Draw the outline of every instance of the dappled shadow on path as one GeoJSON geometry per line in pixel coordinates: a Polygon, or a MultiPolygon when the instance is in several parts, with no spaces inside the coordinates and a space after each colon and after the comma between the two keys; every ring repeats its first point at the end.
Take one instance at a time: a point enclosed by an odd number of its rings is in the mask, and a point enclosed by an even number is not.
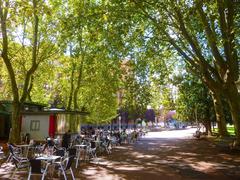
{"type": "MultiPolygon", "coordinates": [[[[99,157],[99,164],[95,163],[81,163],[79,168],[73,170],[77,179],[102,179],[106,180],[111,179],[118,180],[129,179],[133,180],[150,179],[184,179],[182,180],[191,179],[240,179],[240,158],[239,154],[231,154],[217,149],[211,142],[204,140],[197,140],[189,138],[186,139],[162,138],[153,137],[153,138],[146,137],[141,139],[136,143],[127,145],[119,146],[113,150],[112,154],[99,157]]],[[[6,178],[8,174],[3,174],[8,170],[0,167],[0,178],[6,178]]],[[[27,174],[21,174],[17,176],[26,179],[27,174]]],[[[53,176],[57,179],[63,179],[56,176],[53,176]]]]}
{"type": "Polygon", "coordinates": [[[99,179],[102,175],[111,179],[189,179],[240,179],[240,170],[239,166],[240,160],[239,154],[232,154],[224,153],[215,147],[211,142],[203,140],[187,139],[183,139],[145,138],[147,139],[142,139],[133,145],[126,145],[116,148],[113,154],[101,159],[99,165],[94,167],[94,172],[90,175],[88,174],[92,167],[93,166],[82,166],[83,171],[80,171],[80,177],[88,179],[99,179]]]}

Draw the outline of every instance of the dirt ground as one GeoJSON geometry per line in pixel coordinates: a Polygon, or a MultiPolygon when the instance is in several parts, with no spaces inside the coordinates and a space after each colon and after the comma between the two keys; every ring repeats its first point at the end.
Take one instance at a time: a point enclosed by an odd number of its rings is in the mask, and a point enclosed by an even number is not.
{"type": "MultiPolygon", "coordinates": [[[[232,179],[240,179],[240,153],[235,151],[231,151],[225,148],[217,147],[210,141],[205,139],[197,140],[192,138],[193,129],[189,129],[185,130],[179,130],[160,132],[150,132],[144,137],[134,144],[126,144],[117,147],[112,150],[112,154],[99,156],[99,163],[94,162],[90,163],[81,162],[79,167],[77,169],[73,168],[76,179],[97,180],[99,179],[104,180],[153,180],[161,179],[166,180],[170,179],[177,180],[187,180],[194,179],[198,180],[207,179],[211,180],[232,179]]],[[[6,164],[2,164],[0,171],[0,179],[9,179],[13,168],[6,164]]],[[[27,172],[21,172],[16,174],[15,179],[27,179],[27,172]]],[[[55,173],[52,177],[48,177],[45,179],[63,179],[63,176],[58,177],[55,173]]]]}

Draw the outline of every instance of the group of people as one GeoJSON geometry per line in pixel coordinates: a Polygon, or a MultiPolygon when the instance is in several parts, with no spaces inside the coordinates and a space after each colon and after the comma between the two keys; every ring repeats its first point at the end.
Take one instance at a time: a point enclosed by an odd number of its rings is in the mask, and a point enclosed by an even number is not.
{"type": "Polygon", "coordinates": [[[138,138],[141,133],[142,136],[143,132],[142,129],[125,129],[121,131],[117,130],[119,129],[111,130],[104,129],[98,128],[92,128],[88,129],[82,130],[82,137],[80,137],[78,138],[81,139],[82,139],[83,136],[84,138],[92,138],[99,139],[102,141],[106,141],[106,139],[114,139],[117,144],[121,145],[121,143],[126,142],[135,142],[138,138]]]}
{"type": "Polygon", "coordinates": [[[70,147],[71,141],[71,131],[69,130],[65,133],[63,134],[65,135],[63,135],[61,144],[59,144],[59,141],[51,137],[47,137],[45,141],[44,146],[43,145],[42,151],[45,151],[46,149],[50,150],[48,149],[53,149],[57,150],[59,146],[60,146],[66,149],[66,150],[70,147]]]}
{"type": "MultiPolygon", "coordinates": [[[[49,149],[56,148],[54,149],[61,147],[66,149],[67,150],[68,148],[77,144],[84,144],[84,142],[88,142],[90,138],[94,141],[104,142],[108,143],[110,140],[117,145],[117,144],[121,145],[122,143],[126,143],[135,142],[138,138],[139,134],[140,136],[142,132],[141,128],[140,130],[132,129],[124,129],[123,131],[119,131],[118,129],[113,130],[109,130],[98,128],[86,128],[88,129],[83,129],[82,128],[81,133],[76,136],[72,135],[71,131],[69,130],[65,133],[63,134],[61,142],[59,139],[55,139],[52,137],[47,137],[43,146],[42,151],[44,151],[49,149]]],[[[26,135],[26,140],[28,140],[30,136],[26,135]]]]}

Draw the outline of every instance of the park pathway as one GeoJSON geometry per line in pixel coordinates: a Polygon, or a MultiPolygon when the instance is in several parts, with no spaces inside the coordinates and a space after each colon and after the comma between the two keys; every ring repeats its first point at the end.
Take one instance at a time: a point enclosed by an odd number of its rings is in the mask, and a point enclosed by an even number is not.
{"type": "MultiPolygon", "coordinates": [[[[192,138],[192,134],[196,129],[187,129],[185,130],[178,130],[149,132],[145,137],[143,137],[137,142],[133,144],[126,144],[117,147],[113,150],[112,154],[99,157],[99,164],[89,163],[81,163],[79,168],[74,170],[74,172],[76,179],[87,180],[158,180],[166,180],[170,179],[175,180],[186,180],[190,179],[203,180],[210,179],[208,180],[235,179],[240,179],[240,157],[238,152],[229,152],[226,150],[216,148],[213,143],[206,139],[198,140],[192,138]]],[[[6,171],[0,168],[0,180],[8,177],[6,171]]],[[[27,179],[27,174],[22,174],[14,179],[27,179]]],[[[50,178],[53,179],[62,179],[60,178],[50,178]]]]}
{"type": "Polygon", "coordinates": [[[110,179],[149,180],[165,180],[169,179],[176,180],[180,179],[185,180],[192,179],[203,180],[207,179],[211,180],[216,179],[216,180],[225,179],[240,179],[240,154],[236,152],[229,152],[226,150],[216,148],[214,144],[205,139],[197,140],[192,138],[192,135],[195,131],[195,129],[188,129],[184,130],[176,130],[157,132],[149,132],[146,136],[142,138],[135,144],[125,145],[116,148],[112,154],[100,160],[100,164],[95,166],[88,166],[82,168],[79,173],[80,179],[97,179],[101,180],[110,179]]]}

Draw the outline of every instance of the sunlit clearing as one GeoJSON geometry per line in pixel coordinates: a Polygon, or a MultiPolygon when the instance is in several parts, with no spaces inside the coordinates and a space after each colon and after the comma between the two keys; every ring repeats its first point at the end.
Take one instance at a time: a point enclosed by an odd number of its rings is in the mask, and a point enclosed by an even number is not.
{"type": "Polygon", "coordinates": [[[145,168],[142,167],[138,167],[140,166],[136,167],[138,166],[124,166],[116,168],[118,170],[124,170],[131,171],[142,170],[145,168]]]}
{"type": "Polygon", "coordinates": [[[142,154],[142,153],[137,152],[133,152],[130,154],[134,157],[139,158],[157,158],[157,156],[153,155],[142,154]]]}
{"type": "Polygon", "coordinates": [[[110,170],[98,167],[99,168],[92,168],[94,167],[86,169],[83,170],[83,174],[87,175],[88,179],[95,180],[102,180],[104,176],[104,180],[117,180],[124,179],[124,178],[110,170]]]}
{"type": "Polygon", "coordinates": [[[202,162],[197,162],[194,164],[188,164],[194,169],[200,171],[215,171],[215,168],[220,165],[217,165],[219,164],[205,162],[201,161],[202,162]]]}
{"type": "Polygon", "coordinates": [[[172,130],[168,131],[156,132],[150,132],[143,138],[164,138],[168,139],[183,138],[191,138],[195,132],[197,130],[194,128],[190,129],[182,130],[172,130]]]}
{"type": "Polygon", "coordinates": [[[184,156],[198,156],[198,154],[197,153],[183,152],[177,152],[177,154],[184,156]]]}
{"type": "Polygon", "coordinates": [[[140,158],[150,158],[148,159],[153,158],[158,156],[150,155],[139,155],[135,157],[140,158]]]}

